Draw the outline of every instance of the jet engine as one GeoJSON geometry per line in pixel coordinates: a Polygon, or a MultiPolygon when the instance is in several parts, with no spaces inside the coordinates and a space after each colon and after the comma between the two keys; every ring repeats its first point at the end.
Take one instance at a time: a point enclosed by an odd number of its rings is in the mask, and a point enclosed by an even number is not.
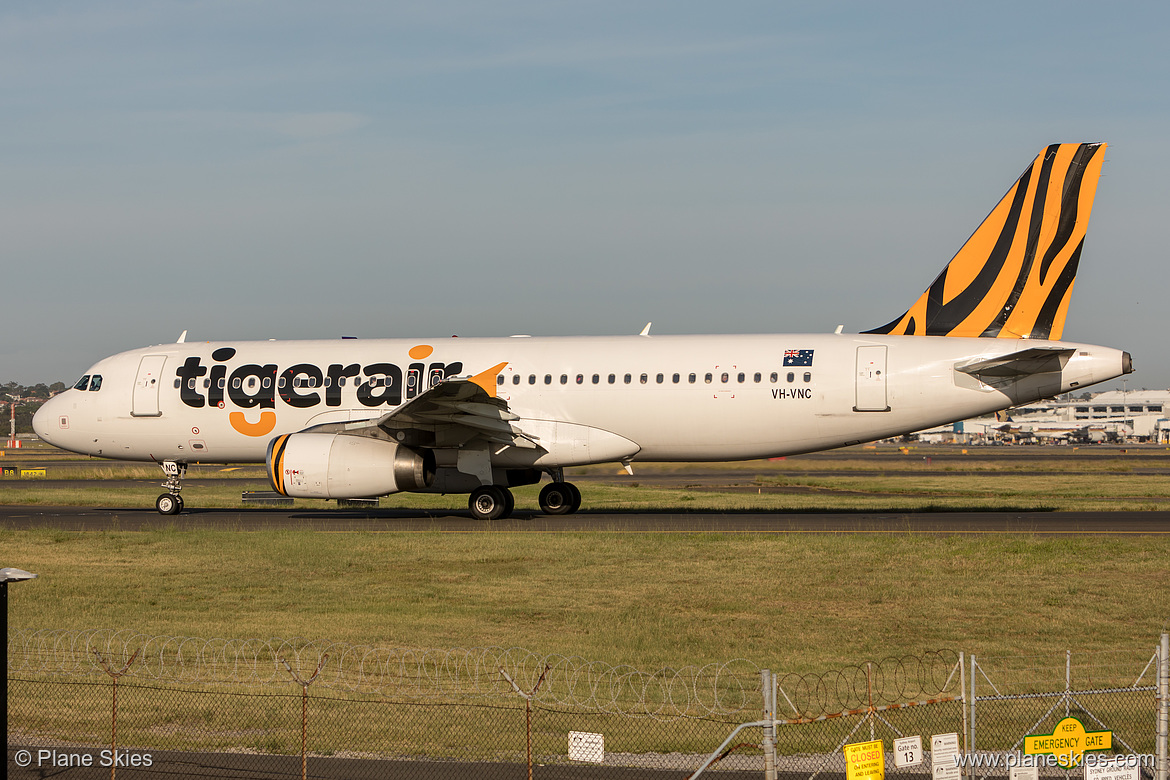
{"type": "Polygon", "coordinates": [[[282,495],[301,498],[331,498],[335,499],[375,497],[398,492],[424,490],[433,483],[436,469],[434,454],[429,450],[417,451],[390,441],[344,434],[314,433],[299,433],[280,436],[269,442],[266,459],[268,473],[273,489],[282,495]]]}

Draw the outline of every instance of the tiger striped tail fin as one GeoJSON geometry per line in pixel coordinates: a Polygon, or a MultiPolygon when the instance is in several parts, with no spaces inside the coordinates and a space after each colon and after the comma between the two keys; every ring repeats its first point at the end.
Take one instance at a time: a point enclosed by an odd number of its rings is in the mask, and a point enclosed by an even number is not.
{"type": "Polygon", "coordinates": [[[905,314],[884,326],[864,332],[873,334],[1050,339],[1060,340],[1106,147],[1104,143],[1075,144],[1051,144],[1040,153],[926,291],[905,314]]]}

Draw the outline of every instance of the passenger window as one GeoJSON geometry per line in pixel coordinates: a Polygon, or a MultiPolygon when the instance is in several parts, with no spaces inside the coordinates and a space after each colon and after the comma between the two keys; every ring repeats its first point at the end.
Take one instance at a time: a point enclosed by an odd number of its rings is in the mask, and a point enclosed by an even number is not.
{"type": "Polygon", "coordinates": [[[568,380],[568,376],[564,374],[562,374],[560,378],[560,382],[562,385],[567,384],[568,380]]]}
{"type": "Polygon", "coordinates": [[[628,373],[624,375],[624,383],[629,384],[632,382],[632,375],[628,373]]]}
{"type": "Polygon", "coordinates": [[[536,375],[530,373],[529,378],[529,384],[532,385],[536,384],[536,375]]]}
{"type": "Polygon", "coordinates": [[[181,380],[177,378],[174,382],[174,388],[178,390],[181,386],[181,380]]]}
{"type": "Polygon", "coordinates": [[[595,384],[599,384],[600,380],[600,375],[596,374],[592,374],[592,383],[595,384]]]}
{"type": "Polygon", "coordinates": [[[762,379],[762,374],[758,372],[754,374],[754,382],[756,383],[760,383],[762,379]]]}
{"type": "Polygon", "coordinates": [[[795,374],[792,372],[788,372],[787,375],[787,382],[791,383],[795,381],[795,374]]]}
{"type": "MultiPolygon", "coordinates": [[[[188,380],[188,387],[193,390],[195,389],[196,381],[194,378],[192,378],[188,380]]],[[[268,381],[266,378],[265,382],[267,383],[268,381]]]]}
{"type": "Polygon", "coordinates": [[[675,372],[672,376],[672,382],[676,384],[680,382],[680,374],[676,373],[675,372]]]}
{"type": "Polygon", "coordinates": [[[770,375],[770,380],[773,384],[774,383],[778,382],[778,373],[773,371],[770,375]]]}
{"type": "Polygon", "coordinates": [[[576,374],[576,382],[578,385],[582,384],[584,380],[584,376],[582,374],[578,374],[577,376],[576,374]]]}
{"type": "Polygon", "coordinates": [[[721,374],[721,381],[722,383],[726,383],[729,381],[730,377],[729,373],[725,372],[721,374]]]}
{"type": "Polygon", "coordinates": [[[505,380],[503,376],[498,374],[497,379],[497,384],[498,386],[503,385],[505,380]]]}
{"type": "Polygon", "coordinates": [[[616,380],[616,375],[614,374],[609,374],[608,377],[608,383],[610,384],[614,384],[616,380]]]}
{"type": "Polygon", "coordinates": [[[690,373],[688,376],[688,382],[692,384],[696,382],[697,376],[695,373],[690,373]]]}
{"type": "Polygon", "coordinates": [[[81,391],[86,391],[90,380],[90,375],[83,375],[75,385],[73,389],[77,389],[81,391]]]}
{"type": "Polygon", "coordinates": [[[811,373],[806,371],[803,375],[803,381],[807,383],[811,381],[811,373]]]}
{"type": "Polygon", "coordinates": [[[257,378],[254,376],[248,378],[248,389],[254,389],[257,384],[257,378]]]}
{"type": "Polygon", "coordinates": [[[664,382],[664,375],[660,373],[656,375],[656,382],[660,384],[664,382]]]}
{"type": "MultiPolygon", "coordinates": [[[[280,389],[284,389],[287,385],[287,381],[286,377],[282,375],[278,378],[277,387],[280,389]]],[[[204,386],[206,389],[208,386],[208,380],[205,379],[204,386]]],[[[362,380],[363,385],[366,380],[362,380]]]]}
{"type": "Polygon", "coordinates": [[[518,385],[521,381],[521,377],[518,373],[513,376],[513,383],[514,385],[518,385]]]}
{"type": "Polygon", "coordinates": [[[713,377],[712,373],[706,373],[705,376],[705,382],[709,384],[712,382],[713,377]]]}
{"type": "Polygon", "coordinates": [[[644,373],[640,375],[640,383],[642,384],[646,384],[648,379],[648,375],[644,373]]]}
{"type": "MultiPolygon", "coordinates": [[[[206,389],[210,388],[210,379],[203,379],[203,388],[206,389]]],[[[280,387],[284,387],[284,379],[282,376],[280,387]]]]}
{"type": "Polygon", "coordinates": [[[102,375],[93,375],[90,381],[89,392],[95,392],[101,389],[102,383],[102,375]]]}
{"type": "Polygon", "coordinates": [[[231,383],[232,389],[240,389],[242,383],[240,377],[233,378],[231,383]]]}
{"type": "Polygon", "coordinates": [[[737,380],[740,384],[741,383],[745,382],[746,377],[745,373],[741,372],[738,375],[737,380]]]}
{"type": "Polygon", "coordinates": [[[548,374],[546,374],[544,378],[544,382],[547,386],[548,385],[552,383],[552,376],[548,374]]]}

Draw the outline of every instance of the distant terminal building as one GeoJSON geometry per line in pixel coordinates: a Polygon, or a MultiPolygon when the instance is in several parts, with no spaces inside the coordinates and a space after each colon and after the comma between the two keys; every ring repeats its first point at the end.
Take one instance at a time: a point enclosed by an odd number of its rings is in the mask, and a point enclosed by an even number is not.
{"type": "Polygon", "coordinates": [[[992,417],[982,417],[918,432],[918,440],[930,442],[985,443],[1090,443],[1140,441],[1170,444],[1170,390],[1143,390],[1114,390],[1093,394],[1086,399],[1066,396],[1013,408],[992,417]]]}

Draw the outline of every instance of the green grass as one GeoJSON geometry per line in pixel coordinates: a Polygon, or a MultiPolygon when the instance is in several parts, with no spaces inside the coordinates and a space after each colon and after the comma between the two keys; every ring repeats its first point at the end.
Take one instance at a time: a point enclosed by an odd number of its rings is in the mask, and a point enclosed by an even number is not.
{"type": "Polygon", "coordinates": [[[6,560],[41,576],[10,590],[10,626],[21,628],[131,628],[145,633],[211,637],[306,637],[380,646],[437,647],[504,645],[649,668],[742,658],[786,672],[816,671],[869,658],[947,647],[992,656],[1117,648],[1121,636],[1147,646],[1170,618],[1170,540],[1160,537],[1113,538],[786,536],[571,533],[551,535],[422,533],[386,534],[277,531],[242,534],[220,530],[79,533],[0,530],[6,560]]]}

